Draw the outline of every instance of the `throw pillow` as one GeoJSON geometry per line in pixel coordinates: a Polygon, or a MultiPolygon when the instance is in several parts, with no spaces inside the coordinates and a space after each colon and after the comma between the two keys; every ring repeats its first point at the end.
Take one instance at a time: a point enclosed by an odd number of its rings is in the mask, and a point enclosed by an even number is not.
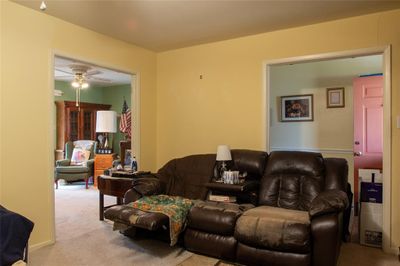
{"type": "Polygon", "coordinates": [[[75,147],[73,150],[71,161],[71,165],[75,165],[86,166],[86,163],[87,161],[90,157],[90,151],[88,150],[83,149],[80,147],[75,147]]]}

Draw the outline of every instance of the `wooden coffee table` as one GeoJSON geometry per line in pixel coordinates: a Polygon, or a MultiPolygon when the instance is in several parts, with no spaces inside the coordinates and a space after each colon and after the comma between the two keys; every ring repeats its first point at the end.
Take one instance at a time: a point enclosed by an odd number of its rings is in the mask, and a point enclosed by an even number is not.
{"type": "Polygon", "coordinates": [[[132,187],[133,178],[113,177],[104,175],[100,175],[97,181],[99,192],[99,219],[104,221],[104,210],[110,207],[123,204],[123,199],[126,192],[132,187]],[[116,198],[116,204],[108,206],[104,206],[104,195],[115,196],[116,198]]]}

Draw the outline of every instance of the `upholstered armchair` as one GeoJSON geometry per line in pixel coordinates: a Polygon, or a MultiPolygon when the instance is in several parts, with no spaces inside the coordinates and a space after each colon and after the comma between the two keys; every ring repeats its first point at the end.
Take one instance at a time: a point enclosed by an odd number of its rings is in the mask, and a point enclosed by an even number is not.
{"type": "Polygon", "coordinates": [[[56,161],[55,173],[55,177],[56,188],[58,188],[58,180],[63,179],[68,182],[73,181],[81,180],[85,180],[87,190],[88,186],[88,181],[90,177],[94,175],[94,155],[97,145],[96,141],[88,140],[77,140],[79,141],[70,142],[70,141],[65,144],[65,159],[56,161]]]}

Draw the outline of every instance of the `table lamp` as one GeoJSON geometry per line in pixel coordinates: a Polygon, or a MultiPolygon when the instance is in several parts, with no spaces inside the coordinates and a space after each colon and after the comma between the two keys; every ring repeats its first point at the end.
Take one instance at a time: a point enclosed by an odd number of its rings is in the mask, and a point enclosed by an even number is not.
{"type": "Polygon", "coordinates": [[[216,161],[221,161],[222,163],[219,173],[220,173],[220,178],[222,178],[225,171],[227,171],[226,165],[226,161],[228,161],[232,160],[230,149],[228,145],[219,145],[217,148],[217,152],[216,161]]]}
{"type": "Polygon", "coordinates": [[[108,134],[111,133],[116,133],[117,131],[117,113],[114,111],[97,111],[96,122],[96,132],[104,134],[104,146],[102,142],[101,144],[101,148],[104,148],[103,153],[111,153],[112,149],[112,145],[110,145],[108,138],[108,134]]]}

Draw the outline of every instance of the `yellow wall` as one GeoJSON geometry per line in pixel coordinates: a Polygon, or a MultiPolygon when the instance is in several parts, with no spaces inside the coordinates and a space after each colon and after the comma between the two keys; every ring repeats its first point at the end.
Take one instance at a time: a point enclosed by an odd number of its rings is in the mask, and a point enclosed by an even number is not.
{"type": "Polygon", "coordinates": [[[51,79],[52,65],[51,67],[52,52],[57,51],[76,57],[131,71],[140,73],[141,97],[141,168],[154,170],[156,165],[155,157],[156,101],[156,54],[152,52],[102,35],[8,1],[1,1],[1,103],[0,107],[1,117],[1,132],[0,153],[2,166],[0,171],[1,175],[1,204],[28,217],[36,223],[30,241],[30,245],[38,245],[51,241],[52,211],[52,188],[49,183],[53,180],[52,159],[53,155],[52,106],[53,97],[52,92],[54,82],[51,79]]]}
{"type": "MultiPolygon", "coordinates": [[[[392,44],[392,106],[393,123],[400,110],[399,96],[400,74],[400,10],[358,17],[268,33],[176,50],[157,54],[85,29],[7,1],[0,1],[1,22],[0,117],[0,203],[26,216],[35,222],[35,227],[30,244],[37,245],[51,240],[52,202],[52,188],[48,185],[53,178],[52,167],[52,101],[51,60],[52,52],[56,50],[76,57],[140,73],[141,93],[141,168],[154,170],[173,157],[194,153],[214,152],[218,144],[226,143],[236,148],[263,149],[262,92],[263,84],[262,62],[266,60],[313,54],[380,46],[392,44]]],[[[399,178],[400,166],[394,162],[392,175],[393,235],[396,245],[400,244],[399,178]]],[[[393,162],[400,161],[399,130],[392,127],[392,148],[393,162]]]]}
{"type": "MultiPolygon", "coordinates": [[[[262,132],[266,122],[262,121],[263,74],[262,69],[263,61],[267,60],[380,46],[392,44],[392,106],[393,124],[400,111],[399,95],[400,69],[400,10],[388,12],[380,13],[262,34],[159,53],[157,59],[157,127],[160,131],[157,135],[157,165],[160,166],[171,158],[193,153],[214,152],[218,144],[228,144],[235,148],[264,149],[262,132]],[[203,74],[203,79],[198,78],[203,74]]],[[[392,187],[392,230],[392,236],[397,246],[400,244],[400,178],[400,165],[395,163],[400,160],[399,129],[392,128],[392,154],[393,158],[392,187]]]]}

